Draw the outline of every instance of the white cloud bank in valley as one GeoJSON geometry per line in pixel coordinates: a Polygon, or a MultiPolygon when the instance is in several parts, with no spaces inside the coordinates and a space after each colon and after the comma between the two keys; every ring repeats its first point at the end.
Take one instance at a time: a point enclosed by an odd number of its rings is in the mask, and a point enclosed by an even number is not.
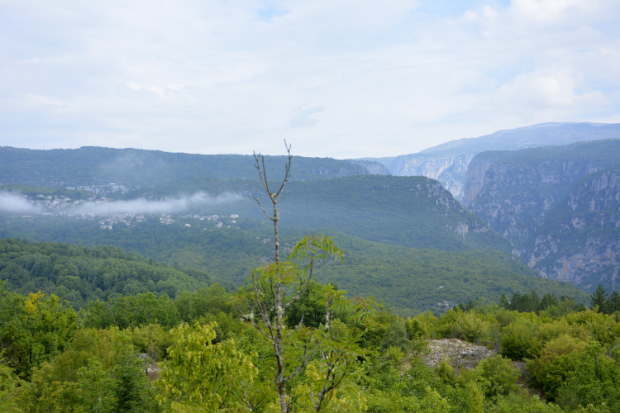
{"type": "Polygon", "coordinates": [[[26,199],[24,197],[4,192],[0,192],[0,212],[17,213],[33,213],[40,212],[40,208],[32,204],[26,199]]]}
{"type": "Polygon", "coordinates": [[[80,204],[76,207],[72,209],[72,212],[80,214],[110,215],[115,214],[145,214],[180,213],[206,207],[218,205],[231,204],[243,200],[243,197],[237,194],[229,193],[225,193],[214,197],[204,193],[200,192],[189,196],[156,201],[141,199],[103,203],[88,202],[80,204]]]}
{"type": "Polygon", "coordinates": [[[282,138],[292,143],[296,155],[341,157],[388,156],[409,153],[450,140],[483,135],[498,130],[551,121],[585,121],[620,122],[620,0],[418,0],[390,2],[348,2],[339,0],[204,2],[178,0],[157,2],[144,1],[68,2],[53,0],[45,2],[0,1],[0,68],[3,80],[0,84],[0,132],[4,145],[39,148],[75,147],[86,145],[141,148],[194,153],[282,153],[282,138]]]}

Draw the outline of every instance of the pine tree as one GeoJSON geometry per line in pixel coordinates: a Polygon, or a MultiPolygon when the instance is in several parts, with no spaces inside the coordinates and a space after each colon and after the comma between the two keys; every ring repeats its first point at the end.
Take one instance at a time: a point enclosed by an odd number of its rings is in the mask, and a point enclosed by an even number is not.
{"type": "Polygon", "coordinates": [[[592,302],[592,306],[594,307],[598,306],[598,312],[607,313],[607,309],[609,301],[606,292],[604,288],[599,284],[597,289],[591,296],[592,302]]]}

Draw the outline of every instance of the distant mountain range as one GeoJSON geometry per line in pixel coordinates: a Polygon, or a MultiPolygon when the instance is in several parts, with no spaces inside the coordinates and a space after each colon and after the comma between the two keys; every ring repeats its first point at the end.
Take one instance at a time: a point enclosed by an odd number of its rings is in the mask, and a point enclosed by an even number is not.
{"type": "MultiPolygon", "coordinates": [[[[0,147],[0,184],[24,184],[44,186],[78,186],[116,184],[132,189],[141,186],[151,186],[179,179],[194,178],[257,179],[253,156],[245,155],[203,155],[132,149],[119,149],[95,147],[84,147],[76,149],[33,150],[8,147],[0,147]]],[[[342,160],[322,158],[295,157],[291,180],[307,180],[331,178],[371,173],[363,166],[342,160]]],[[[265,161],[272,178],[277,180],[283,175],[286,158],[282,156],[266,156],[265,161]]]]}
{"type": "Polygon", "coordinates": [[[486,136],[451,141],[422,151],[416,154],[404,155],[392,158],[363,158],[363,160],[382,163],[395,176],[413,176],[420,175],[439,180],[458,200],[463,199],[467,170],[470,162],[478,153],[496,150],[515,150],[534,147],[547,146],[565,145],[577,142],[620,138],[620,124],[576,123],[546,123],[509,130],[499,131],[486,136]]]}
{"type": "MultiPolygon", "coordinates": [[[[550,291],[572,291],[563,284],[554,284],[550,280],[565,281],[591,292],[600,282],[606,288],[616,289],[620,257],[620,124],[552,123],[499,132],[487,136],[450,142],[415,154],[392,158],[344,160],[293,157],[292,177],[280,206],[282,229],[290,235],[288,243],[304,232],[319,232],[337,235],[349,243],[352,260],[346,267],[326,266],[318,273],[323,281],[334,281],[357,294],[380,292],[380,296],[401,309],[439,311],[463,299],[496,298],[500,293],[526,292],[529,287],[550,291]],[[414,292],[418,283],[438,291],[414,292]],[[551,279],[541,284],[532,280],[534,274],[551,279]],[[501,280],[492,274],[505,273],[501,280]]],[[[0,189],[4,195],[58,208],[48,213],[34,208],[27,214],[12,213],[0,204],[0,236],[90,245],[112,244],[170,264],[208,271],[211,278],[238,285],[264,257],[270,241],[265,218],[253,198],[268,202],[256,174],[253,157],[238,155],[196,155],[125,149],[86,147],[73,150],[32,150],[0,146],[0,189]],[[149,205],[160,203],[183,204],[197,193],[211,200],[207,203],[196,202],[182,211],[152,212],[149,205]],[[87,205],[97,205],[98,211],[116,211],[116,216],[99,217],[104,212],[89,212],[87,205]],[[119,216],[125,204],[136,210],[119,216]],[[84,211],[67,215],[67,211],[78,206],[84,211]]],[[[265,157],[270,181],[279,182],[284,171],[285,157],[265,157]]]]}

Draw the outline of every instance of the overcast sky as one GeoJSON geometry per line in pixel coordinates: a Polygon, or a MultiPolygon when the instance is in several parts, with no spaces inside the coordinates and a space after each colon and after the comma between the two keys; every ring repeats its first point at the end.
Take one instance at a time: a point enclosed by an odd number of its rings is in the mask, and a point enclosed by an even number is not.
{"type": "Polygon", "coordinates": [[[620,1],[616,0],[342,1],[337,0],[265,1],[46,1],[0,0],[0,146],[39,148],[75,148],[86,145],[210,154],[259,152],[282,155],[284,137],[292,144],[294,155],[344,158],[392,156],[411,153],[451,140],[484,135],[499,130],[552,121],[620,122],[620,1]]]}

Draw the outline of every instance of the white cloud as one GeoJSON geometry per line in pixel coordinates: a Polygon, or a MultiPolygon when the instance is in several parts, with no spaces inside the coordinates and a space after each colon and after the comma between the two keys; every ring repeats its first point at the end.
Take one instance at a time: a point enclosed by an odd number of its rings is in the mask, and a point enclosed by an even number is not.
{"type": "Polygon", "coordinates": [[[617,24],[620,2],[608,0],[514,0],[506,7],[493,0],[468,3],[431,1],[355,2],[333,1],[217,2],[174,1],[118,1],[76,3],[57,1],[36,3],[0,1],[0,108],[5,116],[0,119],[0,144],[41,148],[92,145],[207,153],[282,153],[282,137],[293,143],[298,155],[347,157],[399,155],[451,140],[524,125],[534,121],[574,121],[613,118],[620,101],[620,28],[617,24]]]}
{"type": "MultiPolygon", "coordinates": [[[[563,108],[595,109],[609,102],[600,91],[596,91],[579,94],[575,91],[577,84],[581,81],[579,74],[574,74],[566,70],[557,71],[539,71],[520,74],[509,83],[503,85],[497,90],[496,98],[499,103],[508,106],[515,106],[522,111],[546,109],[563,108]]],[[[506,110],[511,110],[507,106],[506,110]]]]}
{"type": "Polygon", "coordinates": [[[188,211],[197,208],[208,206],[219,205],[240,202],[243,198],[237,194],[227,193],[213,197],[201,192],[189,196],[158,201],[151,201],[143,199],[105,203],[86,202],[73,209],[74,213],[84,214],[107,215],[121,213],[137,214],[142,213],[158,214],[163,213],[176,213],[188,211]]]}
{"type": "Polygon", "coordinates": [[[39,208],[32,204],[26,199],[24,197],[4,192],[0,192],[0,212],[17,213],[34,213],[39,211],[39,208]]]}

